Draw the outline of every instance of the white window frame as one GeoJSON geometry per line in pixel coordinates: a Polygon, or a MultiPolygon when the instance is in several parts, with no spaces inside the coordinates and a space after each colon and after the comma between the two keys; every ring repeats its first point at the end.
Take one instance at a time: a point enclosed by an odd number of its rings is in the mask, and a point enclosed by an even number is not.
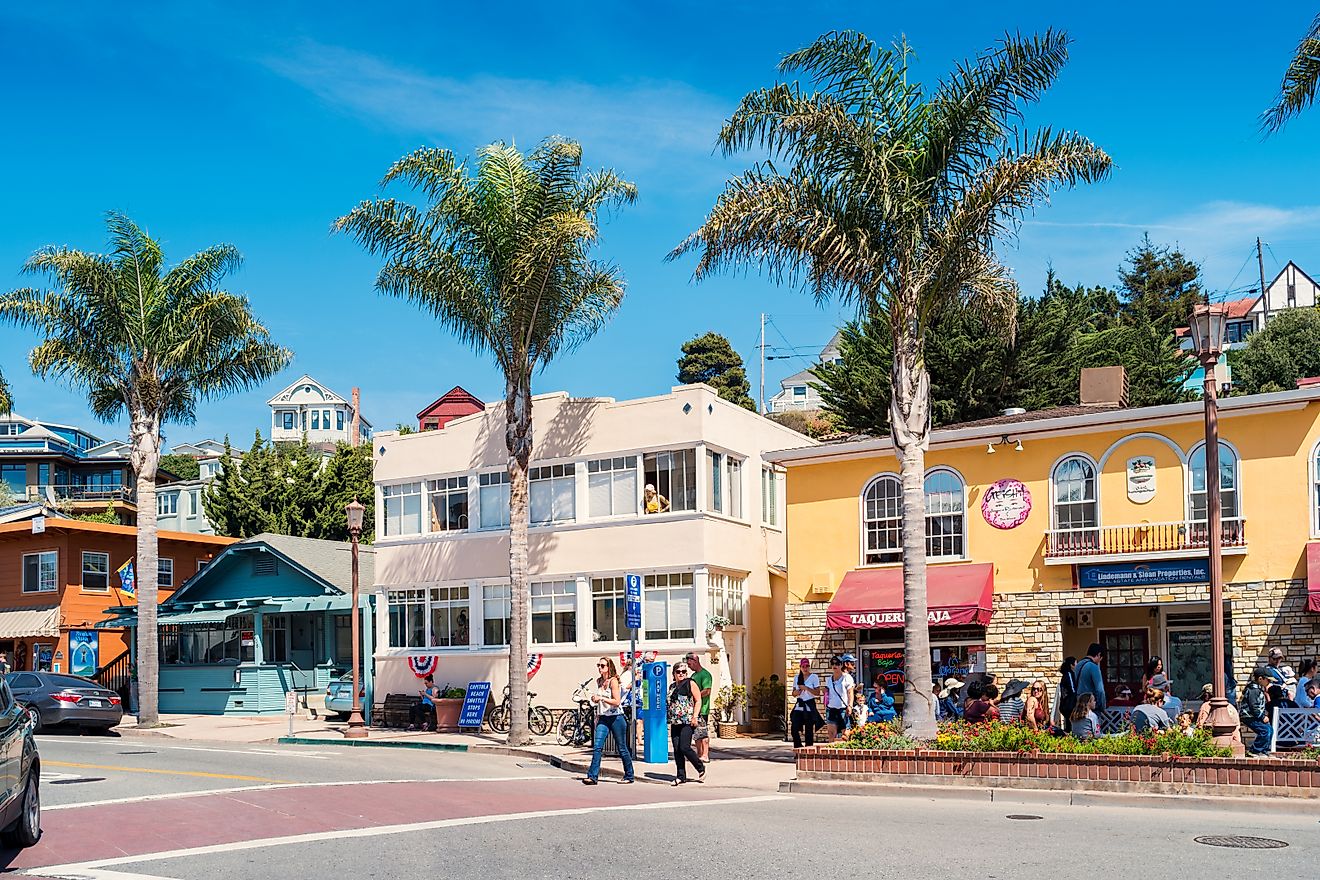
{"type": "Polygon", "coordinates": [[[717,451],[707,449],[706,489],[705,498],[707,511],[723,514],[725,510],[725,454],[717,451]]]}
{"type": "Polygon", "coordinates": [[[98,593],[108,593],[110,589],[110,569],[109,556],[108,552],[84,550],[81,556],[82,563],[80,586],[83,592],[98,593]],[[92,570],[91,574],[103,576],[105,581],[105,587],[91,587],[87,586],[88,565],[89,557],[99,557],[104,567],[100,570],[92,570]]]}
{"type": "Polygon", "coordinates": [[[425,499],[424,526],[428,532],[435,533],[453,531],[468,531],[471,520],[471,500],[469,495],[467,475],[461,475],[426,480],[425,499]],[[449,526],[450,505],[454,497],[461,497],[466,511],[460,515],[461,525],[454,527],[449,526]],[[443,499],[444,522],[437,526],[435,504],[435,499],[443,499]]]}
{"type": "Polygon", "coordinates": [[[423,484],[421,480],[381,486],[382,500],[382,534],[386,537],[421,534],[425,519],[422,508],[424,501],[423,484]],[[415,528],[410,531],[407,527],[414,524],[405,521],[409,499],[415,499],[417,507],[415,519],[415,528]],[[398,507],[393,516],[396,522],[391,531],[391,506],[398,507]]]}
{"type": "Polygon", "coordinates": [[[428,602],[429,592],[424,588],[407,588],[388,591],[387,596],[388,641],[391,648],[418,649],[425,648],[428,642],[429,616],[428,602]],[[396,644],[395,627],[396,614],[402,617],[400,644],[396,644]],[[409,626],[410,617],[420,616],[420,627],[409,626]],[[409,644],[415,635],[417,644],[409,644]],[[408,609],[413,609],[414,614],[410,615],[408,609]]]}
{"type": "Polygon", "coordinates": [[[779,505],[780,485],[781,481],[779,472],[773,467],[768,465],[763,465],[761,469],[761,508],[762,524],[777,528],[780,524],[779,505]]]}
{"type": "Polygon", "coordinates": [[[466,648],[470,645],[473,624],[470,603],[471,590],[467,584],[450,585],[429,587],[427,592],[426,633],[427,646],[434,648],[466,648]],[[451,616],[449,622],[450,636],[447,644],[440,644],[433,625],[436,612],[442,609],[451,616]],[[461,628],[464,615],[467,619],[467,628],[466,639],[454,633],[455,628],[461,628]]]}
{"type": "Polygon", "coordinates": [[[537,465],[528,469],[528,501],[529,523],[532,527],[576,522],[576,481],[577,471],[576,462],[537,465]],[[547,503],[544,498],[537,500],[538,490],[541,496],[548,492],[549,517],[537,519],[536,508],[547,503]],[[568,509],[561,509],[560,501],[567,503],[568,509]],[[561,494],[565,485],[568,490],[566,495],[561,494]]]}
{"type": "Polygon", "coordinates": [[[586,461],[587,503],[586,518],[595,519],[634,517],[639,514],[642,493],[639,481],[638,456],[634,454],[586,461]],[[598,513],[593,503],[596,487],[606,487],[610,510],[598,513]],[[621,491],[630,498],[630,504],[625,505],[619,495],[621,491]]]}
{"type": "Polygon", "coordinates": [[[529,634],[533,645],[576,644],[580,615],[577,606],[577,580],[562,580],[535,582],[530,585],[530,613],[531,623],[529,634]],[[573,638],[557,639],[555,635],[559,627],[559,618],[560,614],[572,614],[573,638]],[[550,639],[536,639],[536,621],[538,616],[548,617],[550,635],[550,639]]]}
{"type": "MultiPolygon", "coordinates": [[[[1088,455],[1080,452],[1070,452],[1059,459],[1050,470],[1049,492],[1050,500],[1050,519],[1052,528],[1056,530],[1072,530],[1099,529],[1102,524],[1100,489],[1100,468],[1096,461],[1088,455]],[[1078,462],[1090,468],[1091,497],[1078,500],[1061,500],[1059,496],[1059,472],[1072,462],[1078,462]],[[1064,525],[1058,513],[1061,506],[1079,507],[1088,504],[1092,506],[1094,522],[1087,524],[1074,524],[1064,525]]],[[[1085,494],[1085,482],[1082,493],[1085,494]]]]}
{"type": "Polygon", "coordinates": [[[482,645],[486,647],[507,647],[510,643],[510,633],[512,616],[511,607],[511,584],[507,583],[488,584],[481,586],[482,630],[482,645]],[[503,620],[503,641],[488,641],[486,631],[486,624],[493,620],[503,620]],[[493,615],[489,612],[493,603],[496,611],[502,611],[502,614],[493,615]]]}
{"type": "Polygon", "coordinates": [[[320,409],[313,409],[311,412],[311,431],[317,431],[321,430],[320,423],[320,409]]]}
{"type": "Polygon", "coordinates": [[[1311,450],[1308,467],[1310,483],[1311,537],[1320,536],[1320,441],[1311,450]]]}
{"type": "MultiPolygon", "coordinates": [[[[644,485],[652,481],[647,478],[648,459],[654,463],[656,477],[654,483],[657,492],[669,501],[669,512],[696,512],[701,508],[699,469],[700,471],[699,447],[677,447],[643,452],[641,464],[641,479],[644,485]],[[686,485],[688,474],[685,468],[675,466],[679,463],[675,460],[678,456],[690,457],[692,462],[691,485],[686,485]],[[687,505],[674,489],[676,474],[681,475],[683,486],[681,491],[688,494],[692,502],[687,505]]],[[[643,508],[643,515],[658,515],[645,513],[643,508]]]]}
{"type": "Polygon", "coordinates": [[[724,458],[725,462],[724,485],[725,514],[736,519],[744,519],[743,490],[743,468],[745,460],[729,453],[725,453],[724,458]]]}
{"type": "Polygon", "coordinates": [[[200,513],[201,503],[201,497],[200,490],[195,489],[188,492],[188,508],[187,519],[196,519],[200,513]]]}
{"type": "MultiPolygon", "coordinates": [[[[1242,509],[1241,482],[1242,471],[1240,454],[1234,445],[1220,438],[1220,470],[1221,484],[1220,489],[1222,517],[1225,521],[1243,519],[1242,509]],[[1233,467],[1232,471],[1233,485],[1231,489],[1225,489],[1222,484],[1222,475],[1225,452],[1233,457],[1233,467]],[[1229,495],[1233,498],[1231,505],[1225,501],[1225,495],[1229,495]]],[[[1207,522],[1206,516],[1196,518],[1194,496],[1207,496],[1206,488],[1196,491],[1194,458],[1199,453],[1202,457],[1201,471],[1205,470],[1204,455],[1206,443],[1202,440],[1192,448],[1187,457],[1187,490],[1184,497],[1186,519],[1190,522],[1207,522]]],[[[1204,484],[1208,487],[1208,481],[1204,484]]]]}
{"type": "Polygon", "coordinates": [[[688,641],[695,639],[698,628],[697,618],[698,614],[694,571],[659,572],[643,575],[643,607],[641,636],[647,640],[688,641]],[[688,595],[688,605],[690,613],[690,627],[674,626],[674,596],[686,592],[688,595]],[[648,609],[653,603],[652,595],[664,593],[665,618],[662,628],[648,609]]]}
{"type": "Polygon", "coordinates": [[[926,512],[926,553],[929,560],[957,560],[969,558],[968,548],[966,483],[959,472],[950,467],[941,466],[928,470],[923,484],[926,512]],[[932,494],[949,495],[957,506],[956,510],[933,512],[932,494]],[[957,483],[956,490],[931,493],[930,480],[946,475],[957,483]],[[957,519],[957,529],[946,535],[936,535],[932,527],[933,521],[941,519],[957,519]],[[944,553],[942,547],[936,544],[951,543],[961,546],[961,551],[956,553],[944,553]]]}
{"type": "Polygon", "coordinates": [[[58,550],[44,550],[22,554],[21,593],[33,593],[54,592],[58,591],[58,565],[59,555],[58,550]],[[29,589],[27,576],[28,560],[33,557],[37,558],[37,582],[35,588],[29,589]]]}
{"type": "Polygon", "coordinates": [[[708,573],[707,589],[708,601],[707,612],[708,616],[720,616],[728,620],[731,626],[744,626],[746,617],[746,577],[715,571],[708,573]]]}
{"type": "Polygon", "coordinates": [[[478,473],[478,528],[482,530],[504,529],[510,527],[510,478],[507,470],[478,473]]]}
{"type": "Polygon", "coordinates": [[[178,512],[179,492],[158,492],[157,497],[157,517],[177,516],[178,512]]]}
{"type": "Polygon", "coordinates": [[[158,557],[157,586],[161,588],[172,589],[175,587],[175,570],[173,558],[165,557],[158,557]]]}
{"type": "Polygon", "coordinates": [[[902,528],[902,485],[898,474],[885,472],[876,475],[867,481],[859,498],[861,558],[861,566],[883,565],[901,562],[903,537],[902,528]],[[897,507],[893,515],[874,517],[876,523],[885,523],[884,527],[876,530],[878,535],[891,533],[896,537],[893,546],[873,551],[870,538],[872,517],[868,515],[868,497],[874,488],[878,488],[882,483],[891,484],[897,489],[896,500],[897,507]],[[868,559],[873,552],[880,556],[893,558],[881,558],[874,561],[868,559]]]}
{"type": "Polygon", "coordinates": [[[616,643],[628,640],[630,633],[624,624],[624,612],[626,600],[625,591],[625,579],[623,575],[608,575],[589,578],[588,582],[590,623],[592,642],[616,643]],[[614,617],[612,621],[614,633],[604,633],[597,627],[596,604],[599,596],[600,601],[613,602],[614,617]],[[598,584],[607,589],[597,590],[598,584]]]}

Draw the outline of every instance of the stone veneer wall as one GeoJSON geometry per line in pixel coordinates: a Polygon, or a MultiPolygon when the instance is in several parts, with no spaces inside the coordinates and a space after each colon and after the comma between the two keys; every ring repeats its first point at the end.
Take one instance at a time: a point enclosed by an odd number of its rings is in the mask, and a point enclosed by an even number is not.
{"type": "Polygon", "coordinates": [[[828,662],[831,656],[850,651],[855,654],[859,650],[856,630],[830,630],[826,628],[828,601],[787,604],[785,612],[786,668],[784,679],[786,685],[787,707],[791,712],[793,701],[791,694],[800,660],[805,657],[812,661],[812,670],[823,678],[829,671],[828,662]]]}

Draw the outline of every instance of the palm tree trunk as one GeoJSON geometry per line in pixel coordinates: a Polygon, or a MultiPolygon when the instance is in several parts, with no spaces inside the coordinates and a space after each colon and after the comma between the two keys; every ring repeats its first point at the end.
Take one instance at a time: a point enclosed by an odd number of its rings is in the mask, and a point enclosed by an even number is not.
{"type": "Polygon", "coordinates": [[[149,415],[137,413],[130,420],[131,460],[136,482],[137,529],[135,571],[138,614],[136,636],[136,666],[139,695],[138,726],[155,726],[159,721],[158,694],[159,667],[157,626],[158,588],[158,546],[156,488],[155,484],[160,454],[160,422],[149,415]]]}
{"type": "Polygon", "coordinates": [[[508,740],[509,745],[527,745],[530,741],[528,726],[528,687],[527,670],[529,646],[528,632],[529,614],[528,552],[529,500],[528,468],[533,445],[530,372],[520,377],[511,377],[506,386],[506,446],[509,454],[510,494],[510,643],[509,647],[510,725],[508,740]]]}
{"type": "Polygon", "coordinates": [[[902,718],[904,733],[916,739],[933,739],[936,733],[934,703],[929,674],[931,663],[926,574],[926,513],[924,497],[925,457],[930,431],[929,376],[924,364],[922,337],[912,321],[903,321],[896,344],[891,383],[891,432],[899,460],[903,495],[903,552],[905,685],[902,718]]]}

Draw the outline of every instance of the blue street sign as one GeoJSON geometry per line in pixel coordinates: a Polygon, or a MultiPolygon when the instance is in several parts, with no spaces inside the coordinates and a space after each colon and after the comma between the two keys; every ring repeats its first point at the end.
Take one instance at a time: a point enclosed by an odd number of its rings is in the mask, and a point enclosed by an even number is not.
{"type": "Polygon", "coordinates": [[[481,728],[492,684],[486,680],[481,682],[470,682],[467,688],[463,705],[461,709],[458,727],[463,728],[481,728]]]}
{"type": "Polygon", "coordinates": [[[642,579],[640,575],[634,574],[626,574],[625,578],[626,592],[626,627],[630,629],[641,629],[642,590],[642,579]]]}
{"type": "Polygon", "coordinates": [[[1077,567],[1079,587],[1084,589],[1112,587],[1155,586],[1169,584],[1191,584],[1209,582],[1209,567],[1207,558],[1184,560],[1092,565],[1081,565],[1077,567]]]}

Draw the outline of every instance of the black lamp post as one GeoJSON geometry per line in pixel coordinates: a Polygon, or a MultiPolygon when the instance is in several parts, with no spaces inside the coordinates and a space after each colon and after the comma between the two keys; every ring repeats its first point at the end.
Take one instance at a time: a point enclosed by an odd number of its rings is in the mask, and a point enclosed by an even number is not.
{"type": "Polygon", "coordinates": [[[1210,722],[1217,744],[1231,747],[1232,735],[1237,725],[1229,709],[1225,689],[1225,662],[1222,547],[1222,514],[1217,413],[1218,379],[1215,369],[1226,345],[1227,305],[1207,303],[1195,307],[1191,322],[1191,332],[1195,349],[1204,373],[1205,443],[1204,447],[1212,639],[1212,690],[1210,722]]]}
{"type": "Polygon", "coordinates": [[[369,735],[361,711],[360,695],[361,691],[360,623],[359,590],[359,540],[363,526],[365,507],[355,499],[346,506],[347,526],[351,537],[352,559],[351,569],[352,593],[351,637],[352,641],[352,706],[347,728],[344,734],[345,738],[364,738],[369,735]]]}

